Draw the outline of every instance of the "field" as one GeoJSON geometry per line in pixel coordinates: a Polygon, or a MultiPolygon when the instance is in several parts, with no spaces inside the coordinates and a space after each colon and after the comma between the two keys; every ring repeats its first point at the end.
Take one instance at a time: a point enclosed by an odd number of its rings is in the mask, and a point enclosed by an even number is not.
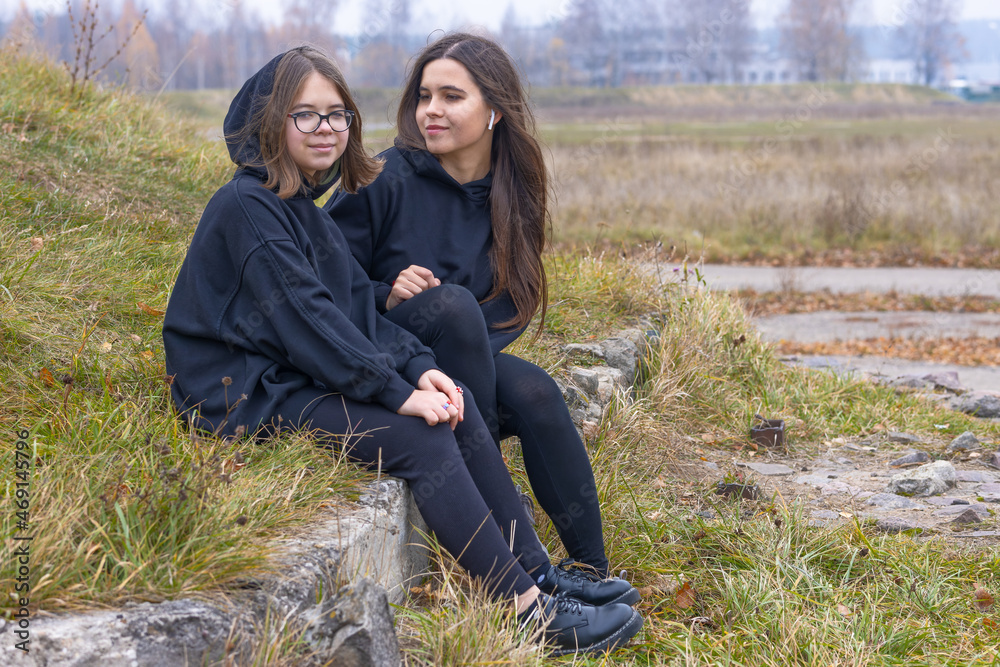
{"type": "MultiPolygon", "coordinates": [[[[804,86],[690,87],[612,91],[542,90],[535,95],[541,130],[549,152],[558,204],[553,220],[554,240],[560,247],[616,246],[628,250],[658,244],[704,260],[810,264],[1000,266],[1000,109],[995,105],[970,105],[925,88],[898,86],[804,86]]],[[[373,148],[387,146],[392,131],[385,127],[395,98],[390,91],[359,91],[373,148]]],[[[206,94],[178,93],[169,100],[179,108],[195,112],[208,126],[221,124],[220,96],[214,90],[206,94]]]]}
{"type": "MultiPolygon", "coordinates": [[[[999,556],[940,540],[881,534],[865,519],[840,528],[812,527],[801,506],[776,496],[754,501],[723,500],[687,472],[708,445],[735,457],[756,411],[786,418],[792,452],[811,453],[830,437],[870,438],[889,428],[951,437],[972,428],[988,443],[1000,439],[1000,428],[867,383],[785,367],[753,330],[739,301],[685,284],[654,285],[633,268],[632,255],[659,262],[668,274],[686,255],[784,261],[816,257],[945,259],[989,263],[995,249],[996,129],[990,109],[940,104],[935,92],[890,87],[833,89],[835,97],[788,134],[776,124],[815,94],[807,88],[764,90],[765,100],[739,98],[746,91],[677,89],[637,100],[623,93],[539,91],[541,122],[557,176],[554,249],[548,260],[552,304],[545,332],[537,342],[519,341],[516,351],[557,373],[569,362],[559,345],[602,336],[652,314],[660,333],[635,396],[622,396],[589,441],[602,500],[610,559],[642,586],[645,629],[631,646],[608,659],[616,664],[851,665],[991,664],[999,640],[995,610],[975,606],[973,584],[998,591],[999,556]],[[831,191],[888,187],[950,127],[949,144],[903,196],[859,227],[831,191]],[[771,137],[780,138],[730,201],[718,191],[732,165],[747,159],[771,137]],[[709,521],[695,512],[712,508],[718,518],[709,521]],[[979,236],[956,224],[966,219],[979,236]]],[[[14,435],[27,431],[31,452],[31,525],[40,537],[33,542],[32,610],[54,611],[103,607],[222,589],[265,560],[267,538],[306,521],[320,502],[348,502],[370,476],[315,448],[307,437],[231,442],[193,433],[173,417],[166,388],[159,328],[169,292],[202,206],[232,170],[218,141],[210,141],[223,93],[189,119],[171,108],[117,91],[88,90],[79,98],[67,98],[65,74],[57,67],[3,52],[0,61],[0,212],[0,426],[9,444],[0,530],[7,545],[17,532],[14,435]]],[[[570,664],[548,659],[515,631],[508,610],[485,601],[443,557],[425,596],[412,599],[396,616],[408,664],[570,664]]],[[[0,565],[3,614],[15,611],[13,560],[0,565]]],[[[297,665],[299,649],[290,641],[269,664],[297,665]]],[[[542,519],[541,534],[556,558],[561,554],[554,532],[542,519]]],[[[525,481],[516,447],[508,448],[514,475],[525,481]]],[[[372,144],[384,143],[389,131],[372,127],[372,144]]],[[[573,661],[575,665],[603,664],[601,656],[573,661]]],[[[392,98],[379,92],[374,107],[392,98]]]]}

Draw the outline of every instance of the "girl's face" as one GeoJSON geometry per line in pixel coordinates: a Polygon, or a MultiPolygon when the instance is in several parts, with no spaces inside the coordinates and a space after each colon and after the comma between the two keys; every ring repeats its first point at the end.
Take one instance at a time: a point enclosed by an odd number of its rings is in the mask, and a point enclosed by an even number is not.
{"type": "MultiPolygon", "coordinates": [[[[483,98],[480,90],[465,67],[455,60],[446,58],[429,62],[424,68],[420,84],[418,103],[416,109],[416,121],[429,151],[436,156],[457,158],[461,155],[480,160],[489,157],[493,133],[487,129],[491,110],[483,98]]],[[[496,113],[494,124],[500,120],[500,114],[496,113]]]]}
{"type": "MultiPolygon", "coordinates": [[[[288,116],[285,120],[286,124],[285,132],[287,149],[294,162],[308,178],[314,180],[317,173],[322,173],[331,168],[341,156],[346,148],[349,137],[349,131],[339,132],[334,131],[327,120],[320,122],[318,129],[311,133],[305,133],[298,130],[292,117],[288,116]]],[[[317,72],[313,72],[306,79],[298,96],[289,113],[308,111],[317,112],[324,115],[336,110],[345,108],[342,98],[336,86],[317,72]]]]}

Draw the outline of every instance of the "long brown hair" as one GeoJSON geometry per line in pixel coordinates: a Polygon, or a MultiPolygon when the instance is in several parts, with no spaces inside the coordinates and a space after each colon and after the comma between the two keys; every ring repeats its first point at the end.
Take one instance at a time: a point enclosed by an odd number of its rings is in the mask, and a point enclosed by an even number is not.
{"type": "Polygon", "coordinates": [[[274,75],[273,88],[257,115],[247,128],[253,131],[258,128],[262,162],[269,175],[264,187],[276,190],[279,197],[285,199],[305,190],[307,179],[286,149],[286,118],[299,95],[307,78],[314,72],[319,73],[335,87],[342,98],[345,108],[354,112],[354,118],[349,128],[349,137],[344,154],[330,169],[315,175],[312,185],[325,182],[336,175],[339,167],[340,188],[352,193],[372,182],[381,170],[381,161],[368,156],[363,146],[362,119],[344,76],[335,62],[321,51],[310,46],[301,46],[287,51],[279,62],[274,75]]]}
{"type": "Polygon", "coordinates": [[[544,324],[547,301],[547,280],[541,256],[545,245],[549,216],[547,207],[548,175],[541,148],[535,136],[535,122],[521,78],[512,60],[500,45],[487,38],[467,33],[451,33],[431,44],[416,56],[403,91],[397,117],[397,129],[401,145],[414,149],[427,149],[416,119],[416,111],[423,72],[427,64],[438,59],[452,59],[464,66],[478,87],[486,103],[502,115],[502,120],[493,127],[491,151],[491,170],[493,175],[490,203],[493,243],[490,257],[493,274],[493,287],[487,301],[507,290],[515,304],[517,315],[500,326],[521,327],[527,325],[536,312],[541,312],[539,332],[544,324]]]}

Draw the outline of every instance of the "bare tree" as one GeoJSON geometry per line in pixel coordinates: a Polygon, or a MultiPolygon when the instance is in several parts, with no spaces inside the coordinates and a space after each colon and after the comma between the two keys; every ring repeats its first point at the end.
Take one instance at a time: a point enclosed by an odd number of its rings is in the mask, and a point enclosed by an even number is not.
{"type": "Polygon", "coordinates": [[[750,0],[674,0],[674,12],[678,22],[678,46],[682,51],[674,59],[677,64],[683,63],[697,75],[698,80],[709,83],[721,80],[739,81],[741,76],[742,67],[749,57],[753,35],[749,12],[750,0]]]}
{"type": "Polygon", "coordinates": [[[782,49],[797,66],[800,79],[809,81],[832,80],[844,81],[854,74],[864,56],[861,41],[850,34],[847,25],[856,0],[790,0],[786,10],[778,19],[782,49]]]}
{"type": "Polygon", "coordinates": [[[919,81],[925,85],[932,85],[944,69],[951,63],[962,56],[964,51],[964,40],[957,28],[957,18],[961,12],[961,0],[914,0],[901,9],[902,19],[896,33],[897,42],[903,55],[913,61],[919,81]]]}

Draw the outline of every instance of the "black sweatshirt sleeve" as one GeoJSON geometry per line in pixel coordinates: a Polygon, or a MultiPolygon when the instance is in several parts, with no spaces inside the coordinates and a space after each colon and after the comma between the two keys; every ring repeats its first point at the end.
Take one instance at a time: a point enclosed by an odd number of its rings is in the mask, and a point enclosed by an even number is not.
{"type": "MultiPolygon", "coordinates": [[[[373,210],[371,197],[372,189],[378,187],[378,179],[374,183],[364,188],[358,194],[351,194],[340,191],[330,198],[325,207],[346,238],[352,252],[366,275],[371,275],[373,254],[376,241],[381,228],[382,216],[377,219],[373,210]]],[[[392,285],[377,280],[369,279],[374,292],[376,307],[383,315],[386,311],[386,305],[392,285]]]]}
{"type": "MultiPolygon", "coordinates": [[[[309,260],[295,242],[283,234],[279,216],[265,202],[242,200],[254,210],[244,212],[262,243],[245,258],[240,278],[253,296],[258,308],[274,326],[258,327],[248,332],[253,345],[283,363],[287,363],[329,388],[356,400],[374,400],[395,412],[415,389],[396,372],[433,366],[433,355],[410,334],[393,331],[377,323],[383,318],[371,312],[370,322],[386,352],[374,345],[334,301],[333,295],[312,269],[309,260]]],[[[352,280],[351,292],[364,291],[365,301],[369,299],[365,276],[349,264],[341,268],[346,280],[352,280]]],[[[357,266],[348,253],[347,261],[357,266]]]]}

